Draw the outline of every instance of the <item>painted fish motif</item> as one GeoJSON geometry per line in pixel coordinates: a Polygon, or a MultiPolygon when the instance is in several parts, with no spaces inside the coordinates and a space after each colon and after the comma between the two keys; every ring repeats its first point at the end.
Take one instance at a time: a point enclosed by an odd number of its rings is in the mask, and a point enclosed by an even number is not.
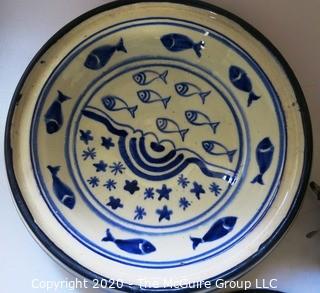
{"type": "Polygon", "coordinates": [[[181,138],[183,142],[185,138],[185,136],[189,130],[190,129],[180,129],[179,125],[173,120],[168,118],[157,118],[156,123],[158,130],[164,133],[180,133],[178,134],[182,137],[181,138]]]}
{"type": "Polygon", "coordinates": [[[166,97],[162,97],[159,93],[155,91],[150,89],[145,89],[147,90],[141,90],[137,92],[137,94],[140,100],[144,103],[149,103],[162,102],[165,109],[166,109],[169,102],[171,98],[171,96],[166,97]]]}
{"type": "Polygon", "coordinates": [[[229,217],[225,217],[218,220],[214,223],[208,231],[202,238],[198,238],[190,237],[190,239],[192,242],[192,246],[194,250],[195,250],[197,246],[201,243],[211,242],[221,238],[223,237],[233,230],[237,220],[237,217],[231,216],[229,217]]]}
{"type": "Polygon", "coordinates": [[[127,50],[124,45],[123,39],[121,38],[118,43],[119,44],[113,45],[107,45],[99,47],[91,51],[89,55],[87,57],[85,61],[84,66],[90,69],[94,70],[98,70],[105,66],[111,58],[116,51],[120,51],[126,53],[127,53],[127,50]]]}
{"type": "Polygon", "coordinates": [[[233,157],[235,154],[237,150],[229,150],[222,144],[216,141],[212,140],[202,141],[202,145],[205,151],[210,154],[218,156],[225,155],[226,155],[231,163],[233,161],[233,157]],[[217,152],[216,150],[217,148],[217,152]]]}
{"type": "Polygon", "coordinates": [[[52,176],[53,184],[53,189],[55,194],[61,203],[65,205],[67,207],[71,209],[75,206],[75,196],[72,190],[64,183],[61,180],[57,175],[60,169],[60,166],[55,166],[55,167],[48,165],[47,167],[49,170],[52,176]]]}
{"type": "Polygon", "coordinates": [[[122,98],[115,96],[114,96],[109,95],[102,98],[102,102],[106,109],[110,111],[116,111],[127,110],[134,119],[135,117],[135,113],[138,107],[137,105],[133,106],[129,106],[122,98]]]}
{"type": "Polygon", "coordinates": [[[181,82],[176,84],[175,85],[175,89],[178,94],[183,97],[191,97],[195,95],[196,95],[200,96],[202,103],[205,104],[205,100],[207,96],[212,92],[210,91],[203,91],[197,86],[191,83],[187,82],[181,82]]]}
{"type": "Polygon", "coordinates": [[[214,135],[215,134],[218,126],[219,126],[220,122],[212,122],[209,117],[205,114],[199,111],[193,110],[189,110],[185,112],[185,116],[188,122],[193,125],[200,126],[207,125],[211,127],[213,131],[214,135]]]}
{"type": "Polygon", "coordinates": [[[65,95],[60,91],[58,91],[58,96],[48,109],[45,115],[45,120],[47,133],[52,134],[56,132],[60,129],[63,124],[63,122],[62,103],[70,99],[72,99],[71,98],[65,95]]]}
{"type": "Polygon", "coordinates": [[[274,151],[274,147],[269,137],[266,137],[260,141],[256,148],[256,158],[259,169],[259,174],[250,182],[253,183],[258,183],[262,185],[264,185],[263,178],[264,173],[268,170],[271,164],[273,156],[274,151]]]}
{"type": "Polygon", "coordinates": [[[161,41],[162,43],[166,49],[172,52],[178,52],[190,49],[193,49],[198,57],[200,58],[201,56],[201,51],[204,47],[206,42],[202,41],[201,41],[197,43],[187,36],[182,34],[172,33],[171,34],[167,34],[161,37],[161,41]]]}
{"type": "Polygon", "coordinates": [[[231,66],[229,69],[229,78],[233,85],[238,89],[245,92],[249,93],[249,94],[247,105],[248,108],[251,105],[253,101],[256,101],[262,97],[256,95],[253,91],[251,82],[245,71],[239,67],[235,66],[231,66]]]}
{"type": "Polygon", "coordinates": [[[106,230],[106,235],[102,240],[102,241],[115,243],[118,248],[129,253],[140,255],[143,255],[151,253],[155,251],[156,251],[156,247],[151,243],[148,241],[144,239],[126,239],[126,240],[114,238],[109,229],[106,230]]]}
{"type": "Polygon", "coordinates": [[[136,73],[132,76],[134,81],[138,84],[142,86],[148,85],[154,81],[158,79],[162,80],[165,84],[167,84],[167,80],[166,79],[168,74],[168,70],[166,70],[162,73],[160,75],[157,71],[151,70],[145,70],[137,73],[136,73]]]}

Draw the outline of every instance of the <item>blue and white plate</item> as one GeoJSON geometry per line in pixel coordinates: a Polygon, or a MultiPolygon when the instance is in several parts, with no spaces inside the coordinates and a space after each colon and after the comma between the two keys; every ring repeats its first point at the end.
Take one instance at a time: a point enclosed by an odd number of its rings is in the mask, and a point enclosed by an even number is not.
{"type": "Polygon", "coordinates": [[[199,1],[191,2],[130,1],[109,4],[87,13],[62,29],[44,46],[29,66],[18,87],[9,114],[6,138],[6,155],[9,178],[18,208],[34,235],[52,256],[75,272],[89,279],[116,281],[118,289],[131,290],[140,286],[151,290],[186,289],[191,284],[208,280],[214,285],[215,279],[231,279],[237,277],[265,255],[286,230],[300,204],[308,178],[311,160],[311,138],[308,111],[300,88],[291,70],[279,53],[265,38],[248,24],[227,12],[199,1]]]}

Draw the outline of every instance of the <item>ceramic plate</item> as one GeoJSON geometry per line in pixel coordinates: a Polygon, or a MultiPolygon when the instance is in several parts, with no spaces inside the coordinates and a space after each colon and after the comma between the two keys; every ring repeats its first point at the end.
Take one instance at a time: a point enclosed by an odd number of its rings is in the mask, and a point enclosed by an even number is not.
{"type": "Polygon", "coordinates": [[[166,291],[174,284],[181,290],[189,283],[235,278],[257,262],[275,243],[287,228],[298,208],[308,179],[311,156],[311,140],[308,111],[300,88],[292,72],[276,49],[259,33],[245,22],[223,10],[197,1],[186,4],[170,2],[131,2],[105,5],[82,16],[63,28],[44,46],[31,63],[18,86],[9,114],[6,141],[6,155],[9,178],[17,206],[33,234],[50,254],[73,271],[85,277],[117,281],[127,290],[140,286],[166,291]]]}

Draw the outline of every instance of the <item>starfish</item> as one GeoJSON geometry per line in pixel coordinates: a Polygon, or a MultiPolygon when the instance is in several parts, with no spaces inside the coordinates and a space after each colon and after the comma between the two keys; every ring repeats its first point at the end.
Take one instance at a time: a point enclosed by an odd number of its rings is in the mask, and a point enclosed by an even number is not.
{"type": "Polygon", "coordinates": [[[169,194],[172,190],[171,188],[167,188],[166,184],[163,184],[162,188],[160,189],[156,189],[156,191],[159,195],[158,199],[159,201],[163,198],[167,199],[168,201],[169,199],[169,194]]]}
{"type": "Polygon", "coordinates": [[[201,192],[203,195],[205,192],[205,191],[202,186],[203,185],[196,183],[198,182],[193,182],[193,188],[189,191],[192,193],[194,193],[198,200],[200,200],[200,196],[201,192]]]}
{"type": "Polygon", "coordinates": [[[159,221],[160,223],[162,219],[170,220],[171,214],[172,216],[173,211],[168,209],[168,208],[165,204],[162,209],[157,209],[156,212],[159,216],[159,221]]]}

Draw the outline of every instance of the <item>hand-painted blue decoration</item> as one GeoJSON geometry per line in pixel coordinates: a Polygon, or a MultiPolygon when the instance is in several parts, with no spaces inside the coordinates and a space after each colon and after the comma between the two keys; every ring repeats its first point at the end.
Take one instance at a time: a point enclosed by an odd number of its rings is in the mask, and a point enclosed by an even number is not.
{"type": "Polygon", "coordinates": [[[127,51],[124,45],[123,39],[121,38],[118,43],[119,44],[113,45],[105,45],[92,50],[86,59],[84,65],[86,68],[94,70],[98,70],[105,66],[107,63],[111,58],[116,51],[120,51],[126,53],[127,53],[127,51]]]}
{"type": "Polygon", "coordinates": [[[87,150],[83,150],[82,156],[84,160],[87,160],[89,158],[93,160],[96,156],[96,153],[95,148],[92,148],[88,147],[87,150]]]}
{"type": "Polygon", "coordinates": [[[212,140],[202,141],[202,145],[205,151],[211,155],[220,156],[226,155],[228,158],[230,163],[231,162],[233,161],[233,158],[237,150],[229,150],[222,144],[216,141],[212,140]]]}
{"type": "Polygon", "coordinates": [[[91,177],[86,181],[92,186],[90,187],[94,188],[99,186],[99,182],[100,182],[99,178],[95,176],[91,177]]]}
{"type": "Polygon", "coordinates": [[[150,187],[151,188],[146,188],[144,193],[144,197],[145,201],[147,199],[154,199],[154,188],[150,187]]]}
{"type": "Polygon", "coordinates": [[[257,101],[261,97],[256,95],[255,95],[252,88],[252,84],[249,77],[247,75],[245,71],[239,67],[235,66],[231,66],[229,69],[229,76],[230,80],[235,87],[240,90],[249,93],[249,94],[247,105],[248,108],[251,105],[253,101],[257,101]]]}
{"type": "Polygon", "coordinates": [[[178,181],[178,185],[181,185],[182,188],[186,188],[190,182],[189,180],[188,182],[188,178],[183,176],[183,174],[181,174],[178,178],[177,183],[178,181]]]}
{"type": "Polygon", "coordinates": [[[189,191],[192,193],[194,193],[197,199],[200,200],[200,195],[205,193],[205,191],[202,186],[203,185],[196,183],[198,182],[193,182],[193,188],[189,191]]]}
{"type": "Polygon", "coordinates": [[[171,216],[173,213],[173,211],[168,209],[168,208],[165,204],[162,209],[157,209],[156,212],[159,216],[159,222],[160,222],[164,219],[168,220],[169,221],[171,217],[171,216]]]}
{"type": "Polygon", "coordinates": [[[52,176],[53,184],[52,183],[54,193],[60,202],[70,209],[73,209],[75,205],[76,199],[75,201],[75,196],[72,190],[64,183],[61,180],[57,175],[60,169],[60,166],[55,166],[55,167],[48,165],[47,167],[49,170],[52,176]]]}
{"type": "Polygon", "coordinates": [[[169,195],[172,190],[171,188],[167,188],[166,184],[163,184],[161,189],[156,189],[156,191],[159,195],[158,199],[159,201],[163,199],[161,198],[164,198],[168,200],[169,200],[169,195]]]}
{"type": "Polygon", "coordinates": [[[106,187],[110,192],[112,189],[116,189],[116,184],[117,184],[115,180],[111,179],[108,179],[104,185],[102,186],[106,187]]]}
{"type": "Polygon", "coordinates": [[[110,111],[116,111],[127,110],[134,119],[135,117],[135,113],[138,107],[137,105],[133,106],[129,106],[122,98],[114,96],[106,96],[102,98],[102,102],[106,109],[110,111]]]}
{"type": "Polygon", "coordinates": [[[112,141],[112,138],[111,137],[107,138],[105,137],[101,137],[102,143],[100,144],[108,150],[112,147],[116,146],[115,145],[112,141]]]}
{"type": "Polygon", "coordinates": [[[137,95],[142,102],[145,103],[149,104],[152,103],[159,102],[163,103],[164,108],[166,109],[169,102],[171,98],[171,96],[166,97],[162,97],[159,93],[155,91],[150,89],[145,89],[147,90],[141,90],[137,92],[137,95]]]}
{"type": "Polygon", "coordinates": [[[121,200],[120,198],[116,198],[112,196],[109,197],[109,202],[105,205],[109,206],[114,210],[118,209],[119,208],[123,208],[123,203],[122,205],[121,200]]]}
{"type": "MultiPolygon", "coordinates": [[[[235,175],[234,171],[223,166],[213,164],[206,161],[196,152],[186,148],[176,148],[175,143],[170,140],[160,140],[155,133],[150,132],[144,133],[141,129],[136,129],[128,125],[121,124],[115,121],[105,112],[97,108],[88,105],[82,112],[83,115],[95,121],[103,124],[107,130],[118,137],[117,145],[121,156],[129,169],[138,176],[148,180],[157,181],[162,181],[174,177],[183,171],[189,164],[193,164],[197,165],[203,174],[210,177],[219,178],[228,182],[232,181],[235,175]],[[159,153],[158,157],[151,156],[147,149],[152,145],[159,153]],[[146,136],[152,136],[153,144],[147,143],[146,136]],[[170,150],[163,146],[164,142],[170,145],[170,150]]],[[[162,122],[161,124],[162,128],[166,123],[162,122]]]]}
{"type": "Polygon", "coordinates": [[[123,164],[124,163],[118,162],[114,162],[113,164],[108,167],[110,168],[112,173],[115,175],[117,175],[119,172],[119,174],[123,174],[124,170],[126,169],[123,164]]]}
{"type": "Polygon", "coordinates": [[[102,160],[101,159],[98,163],[94,163],[93,165],[96,169],[96,172],[106,172],[107,166],[107,164],[102,160]]]}
{"type": "Polygon", "coordinates": [[[58,96],[53,102],[48,109],[45,115],[44,115],[47,133],[52,134],[58,131],[62,127],[63,123],[62,103],[70,99],[72,99],[71,98],[65,95],[60,91],[58,91],[58,96]]]}
{"type": "Polygon", "coordinates": [[[163,71],[165,72],[160,73],[154,70],[146,70],[136,73],[132,76],[134,81],[138,84],[142,86],[148,85],[154,81],[158,79],[162,80],[165,84],[167,84],[167,80],[166,79],[168,74],[168,70],[163,71]]]}
{"type": "Polygon", "coordinates": [[[210,91],[202,91],[197,85],[187,82],[182,82],[175,84],[175,89],[178,95],[179,94],[181,96],[186,98],[191,97],[196,95],[200,97],[203,105],[204,103],[205,105],[205,100],[207,96],[212,92],[210,91]]]}
{"type": "Polygon", "coordinates": [[[84,142],[87,146],[89,143],[89,141],[93,141],[93,136],[91,134],[91,130],[85,130],[87,131],[81,130],[80,131],[80,140],[84,142]]]}
{"type": "Polygon", "coordinates": [[[215,194],[215,196],[219,196],[221,192],[222,189],[221,189],[219,185],[214,182],[210,184],[209,189],[211,192],[215,194]]]}
{"type": "Polygon", "coordinates": [[[212,122],[209,117],[205,114],[199,111],[193,110],[189,110],[185,112],[185,116],[188,122],[193,125],[200,126],[207,125],[212,128],[213,133],[215,134],[218,126],[219,126],[220,122],[212,122]]]}
{"type": "Polygon", "coordinates": [[[256,158],[259,169],[259,174],[250,182],[253,183],[258,183],[262,185],[264,185],[263,178],[264,173],[268,170],[271,164],[273,156],[274,150],[274,146],[271,141],[269,137],[265,137],[265,138],[261,140],[256,149],[256,158]]]}
{"type": "Polygon", "coordinates": [[[236,217],[230,216],[232,217],[225,217],[220,219],[213,224],[209,230],[202,238],[198,238],[190,237],[192,244],[193,249],[195,250],[197,246],[201,243],[211,242],[221,238],[228,234],[230,232],[231,232],[235,225],[237,220],[237,217],[236,217]]]}
{"type": "Polygon", "coordinates": [[[178,52],[190,49],[193,49],[198,57],[200,58],[201,56],[201,51],[204,47],[206,42],[202,41],[201,41],[197,43],[195,42],[187,36],[185,35],[174,33],[170,33],[172,34],[168,34],[161,37],[161,41],[165,48],[168,50],[172,52],[178,52]]]}
{"type": "Polygon", "coordinates": [[[178,133],[181,137],[182,141],[184,141],[185,137],[185,136],[189,130],[190,129],[180,129],[179,125],[173,120],[168,118],[157,118],[156,123],[158,130],[164,133],[178,133]]]}
{"type": "Polygon", "coordinates": [[[187,197],[181,197],[179,200],[179,207],[183,209],[184,210],[185,210],[192,204],[185,198],[187,197]]]}
{"type": "Polygon", "coordinates": [[[156,251],[156,249],[154,245],[148,241],[144,239],[125,239],[127,240],[119,239],[115,239],[108,228],[106,231],[106,235],[102,240],[102,241],[115,243],[118,248],[129,253],[140,255],[143,255],[151,253],[155,251],[156,251]]]}
{"type": "Polygon", "coordinates": [[[147,214],[144,208],[140,206],[137,206],[134,212],[135,213],[134,220],[142,220],[147,214]]]}
{"type": "Polygon", "coordinates": [[[140,188],[139,188],[137,180],[129,181],[130,180],[125,180],[124,190],[128,191],[129,193],[133,195],[136,191],[140,190],[140,188]]]}

